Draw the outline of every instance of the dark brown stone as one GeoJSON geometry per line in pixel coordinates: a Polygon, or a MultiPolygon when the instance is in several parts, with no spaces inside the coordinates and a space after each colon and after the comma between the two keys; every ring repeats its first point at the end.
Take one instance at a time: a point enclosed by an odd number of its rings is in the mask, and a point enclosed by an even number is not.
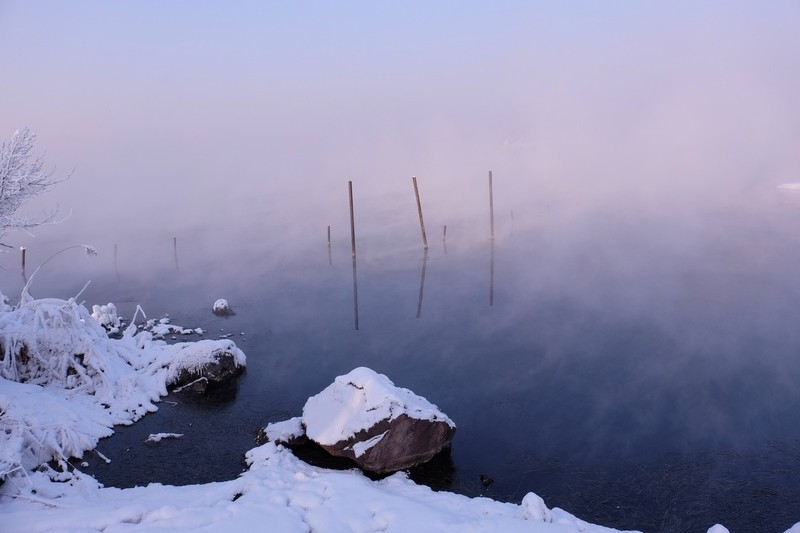
{"type": "Polygon", "coordinates": [[[320,445],[332,455],[350,458],[362,469],[379,474],[403,470],[425,463],[442,450],[450,445],[456,429],[444,421],[419,420],[403,414],[392,420],[384,420],[367,430],[362,430],[350,439],[331,445],[320,445]],[[366,441],[385,433],[382,439],[357,457],[353,446],[366,441]]]}
{"type": "Polygon", "coordinates": [[[178,376],[172,384],[176,387],[183,386],[205,378],[205,385],[210,382],[217,383],[225,382],[239,374],[243,371],[243,367],[237,364],[233,354],[226,352],[222,352],[215,355],[215,360],[201,367],[200,369],[191,371],[184,368],[179,371],[178,376]]]}

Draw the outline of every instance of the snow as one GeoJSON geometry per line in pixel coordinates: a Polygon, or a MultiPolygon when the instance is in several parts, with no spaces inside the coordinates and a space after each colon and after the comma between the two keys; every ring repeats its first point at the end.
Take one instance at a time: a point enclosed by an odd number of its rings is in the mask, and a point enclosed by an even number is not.
{"type": "Polygon", "coordinates": [[[365,453],[369,449],[381,441],[388,431],[388,430],[382,433],[362,442],[356,442],[352,447],[356,457],[359,457],[365,453]]]}
{"type": "Polygon", "coordinates": [[[226,299],[221,298],[215,301],[212,307],[212,311],[215,313],[224,313],[229,311],[230,307],[226,299]]]}
{"type": "MultiPolygon", "coordinates": [[[[318,394],[308,399],[304,407],[302,420],[308,437],[323,445],[331,445],[349,439],[359,432],[370,428],[382,420],[393,420],[403,414],[415,419],[437,421],[442,421],[455,428],[454,423],[431,402],[407,389],[397,387],[384,375],[364,367],[359,367],[345,375],[336,377],[333,383],[318,394]]],[[[359,451],[364,453],[367,447],[359,451]]]]}
{"type": "Polygon", "coordinates": [[[800,183],[788,183],[777,186],[778,189],[791,190],[800,190],[800,183]]]}
{"type": "Polygon", "coordinates": [[[614,530],[588,524],[560,509],[552,509],[550,522],[529,514],[523,506],[441,492],[414,483],[402,472],[379,481],[371,481],[358,471],[330,471],[303,463],[282,446],[269,443],[247,452],[249,470],[232,481],[177,487],[156,484],[128,489],[100,488],[90,477],[81,475],[67,483],[54,483],[41,473],[33,473],[20,490],[7,486],[0,487],[0,508],[5,530],[34,532],[101,530],[107,532],[138,530],[172,530],[239,531],[262,530],[267,523],[271,531],[290,532],[405,531],[562,533],[573,532],[601,533],[614,530]]]}
{"type": "Polygon", "coordinates": [[[302,421],[301,417],[295,417],[285,421],[270,423],[264,429],[264,434],[269,442],[287,443],[305,434],[301,423],[302,421]]]}
{"type": "Polygon", "coordinates": [[[155,443],[159,442],[164,439],[175,439],[183,437],[183,434],[175,433],[159,433],[155,434],[150,434],[145,441],[146,443],[150,442],[155,443]]]}
{"type": "Polygon", "coordinates": [[[106,305],[93,305],[91,316],[101,324],[110,334],[118,334],[122,325],[120,318],[118,316],[116,307],[113,303],[109,303],[106,305]]]}

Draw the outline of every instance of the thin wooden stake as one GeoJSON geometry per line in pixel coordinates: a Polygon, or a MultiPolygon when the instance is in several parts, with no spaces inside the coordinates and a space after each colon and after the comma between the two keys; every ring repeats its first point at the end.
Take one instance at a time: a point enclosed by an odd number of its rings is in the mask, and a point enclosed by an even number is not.
{"type": "Polygon", "coordinates": [[[416,177],[414,175],[412,178],[418,211],[419,219],[423,242],[424,249],[427,250],[428,246],[426,233],[424,225],[423,215],[420,198],[416,177]]]}
{"type": "Polygon", "coordinates": [[[329,224],[327,227],[327,240],[329,246],[331,243],[331,227],[329,224]]]}
{"type": "Polygon", "coordinates": [[[21,263],[22,269],[24,272],[26,265],[26,249],[25,247],[21,247],[21,263]]]}
{"type": "Polygon", "coordinates": [[[351,234],[352,254],[354,258],[356,255],[355,225],[354,222],[354,211],[353,190],[353,186],[352,181],[348,181],[349,199],[350,218],[351,226],[351,234]]]}

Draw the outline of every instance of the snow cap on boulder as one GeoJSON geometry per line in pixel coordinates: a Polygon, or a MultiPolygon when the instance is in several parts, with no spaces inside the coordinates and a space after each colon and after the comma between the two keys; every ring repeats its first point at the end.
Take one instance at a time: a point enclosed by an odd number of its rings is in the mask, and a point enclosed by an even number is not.
{"type": "Polygon", "coordinates": [[[345,375],[336,377],[334,383],[307,401],[304,407],[302,421],[307,437],[320,445],[333,455],[349,457],[363,469],[379,473],[401,470],[427,461],[451,443],[455,428],[454,422],[429,401],[407,389],[398,387],[386,376],[364,367],[359,367],[345,375]]]}

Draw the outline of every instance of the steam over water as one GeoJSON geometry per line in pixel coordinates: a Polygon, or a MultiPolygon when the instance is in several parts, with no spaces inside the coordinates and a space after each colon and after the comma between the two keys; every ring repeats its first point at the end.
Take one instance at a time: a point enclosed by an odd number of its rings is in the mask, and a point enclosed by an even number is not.
{"type": "Polygon", "coordinates": [[[98,247],[98,258],[62,253],[38,273],[30,289],[35,296],[69,298],[93,281],[79,297],[89,305],[114,302],[129,319],[139,304],[151,318],[169,313],[177,324],[208,329],[207,337],[230,333],[248,355],[248,371],[235,386],[203,399],[181,396],[100,446],[113,463],[92,462],[91,471],[107,484],[192,483],[234,476],[258,426],[299,414],[305,399],[357,365],[367,365],[439,405],[459,425],[451,457],[413,476],[435,487],[517,501],[529,490],[587,520],[618,527],[697,532],[720,521],[732,530],[783,530],[800,519],[800,487],[791,473],[800,458],[797,412],[800,193],[774,187],[800,181],[800,124],[796,110],[800,84],[797,2],[661,2],[584,5],[542,2],[293,5],[82,2],[78,5],[11,1],[0,3],[0,42],[9,79],[0,84],[0,138],[8,139],[18,127],[30,126],[56,175],[72,177],[22,209],[34,217],[57,207],[64,222],[25,234],[5,234],[0,289],[14,301],[23,284],[18,247],[27,247],[27,277],[56,251],[77,243],[98,247]],[[346,182],[353,181],[358,258],[353,270],[346,182]],[[411,176],[418,180],[430,250],[422,250],[411,176]],[[150,448],[142,444],[149,432],[184,432],[184,439],[150,448]],[[493,170],[496,239],[489,241],[488,170],[493,170]],[[210,313],[216,299],[226,298],[238,314],[225,320],[210,313]],[[496,480],[487,488],[480,483],[480,473],[496,480]],[[194,468],[164,467],[188,460],[194,468]]]}
{"type": "MultiPolygon", "coordinates": [[[[364,230],[357,257],[358,327],[356,331],[350,244],[345,236],[333,238],[329,256],[325,231],[307,235],[291,245],[256,239],[246,228],[219,236],[213,223],[207,234],[157,235],[117,243],[117,257],[61,257],[38,274],[33,294],[69,297],[89,278],[93,282],[81,296],[89,305],[114,301],[128,318],[139,303],[152,318],[169,312],[174,323],[207,329],[206,337],[231,334],[248,356],[248,371],[236,384],[205,397],[169,396],[158,412],[102,443],[99,449],[113,460],[110,466],[94,460],[89,470],[105,483],[122,486],[151,482],[194,483],[235,476],[259,426],[300,414],[305,399],[356,366],[367,365],[434,402],[458,423],[452,455],[412,474],[434,487],[518,502],[529,490],[585,519],[626,529],[692,531],[715,522],[749,530],[760,519],[780,530],[796,522],[798,486],[790,470],[800,454],[796,377],[800,371],[798,317],[800,238],[795,230],[800,214],[794,197],[772,191],[760,199],[748,198],[735,206],[671,214],[614,211],[576,212],[567,205],[521,208],[498,222],[494,247],[488,237],[488,219],[464,220],[449,227],[447,242],[432,239],[428,254],[423,253],[412,196],[404,216],[360,217],[364,230]],[[143,444],[148,434],[158,432],[185,433],[184,439],[156,447],[143,444]],[[214,317],[210,306],[219,296],[227,299],[237,314],[230,318],[214,317]],[[480,473],[496,480],[487,488],[480,483],[480,473]]],[[[3,274],[4,287],[20,286],[22,277],[11,269],[3,274]]],[[[31,244],[29,259],[48,253],[31,244]]]]}

